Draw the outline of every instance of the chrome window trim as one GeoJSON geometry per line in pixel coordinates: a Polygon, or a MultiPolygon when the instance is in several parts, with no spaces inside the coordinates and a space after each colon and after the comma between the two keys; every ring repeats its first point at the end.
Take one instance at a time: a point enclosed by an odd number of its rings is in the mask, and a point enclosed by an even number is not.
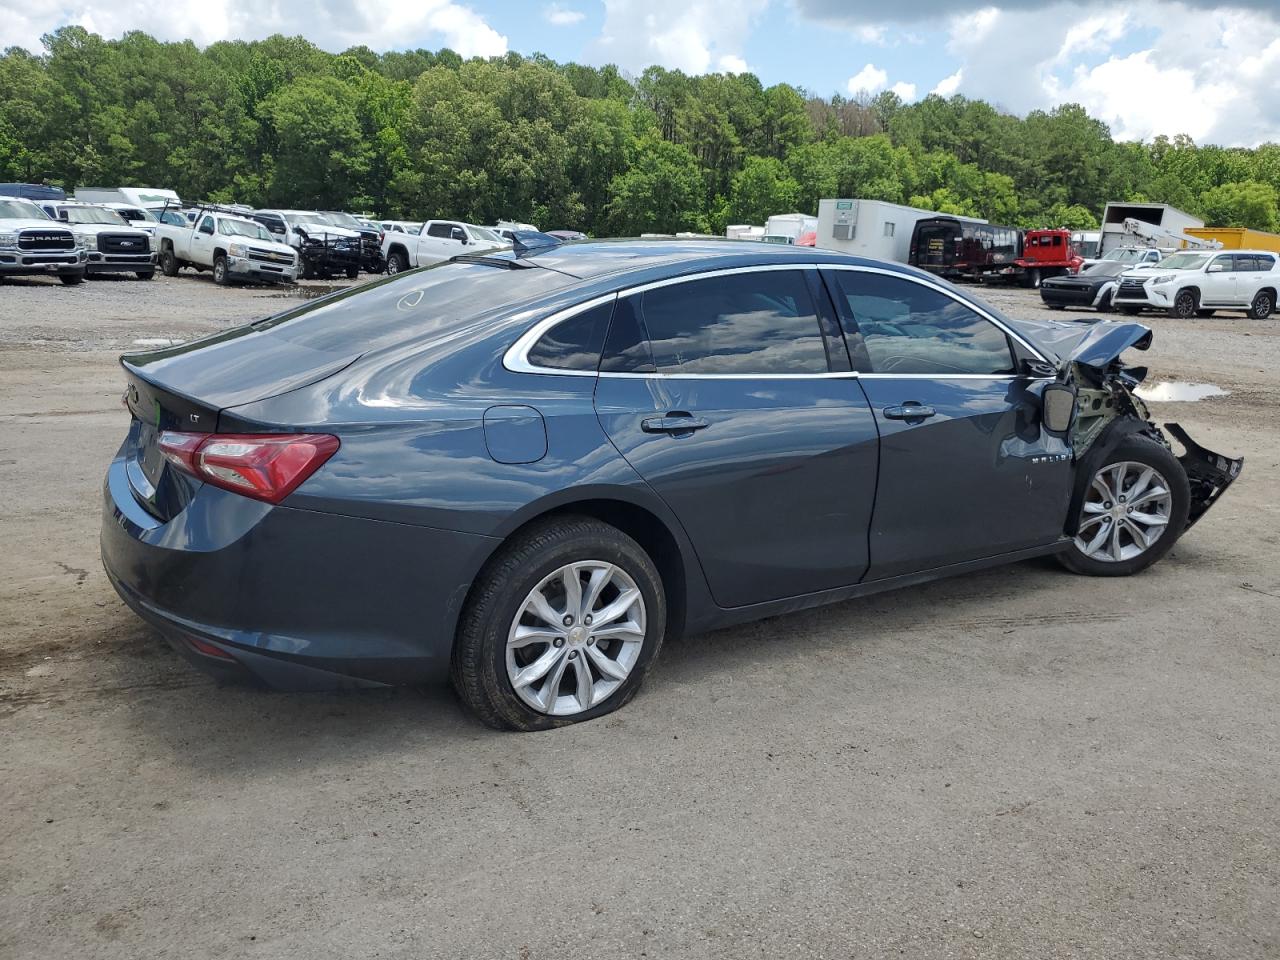
{"type": "Polygon", "coordinates": [[[906,280],[941,293],[985,319],[1028,350],[1035,358],[1043,362],[1052,362],[1036,347],[985,310],[928,279],[889,269],[851,264],[805,263],[779,263],[717,269],[659,280],[620,289],[554,312],[536,323],[517,339],[503,356],[503,365],[509,372],[559,376],[630,378],[764,380],[866,378],[1007,380],[1028,379],[1015,374],[927,374],[860,373],[853,371],[771,374],[731,374],[647,372],[643,373],[555,369],[537,366],[528,361],[528,352],[549,330],[581,313],[622,297],[700,279],[758,272],[837,270],[879,274],[906,280]]]}

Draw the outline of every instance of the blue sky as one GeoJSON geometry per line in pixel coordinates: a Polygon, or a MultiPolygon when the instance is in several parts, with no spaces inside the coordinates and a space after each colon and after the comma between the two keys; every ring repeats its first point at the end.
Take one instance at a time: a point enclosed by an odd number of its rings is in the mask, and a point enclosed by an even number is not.
{"type": "Polygon", "coordinates": [[[652,63],[693,73],[750,69],[767,84],[787,82],[822,95],[894,89],[909,101],[934,91],[980,97],[1020,114],[1066,102],[1081,102],[1123,139],[1187,133],[1198,141],[1247,146],[1280,138],[1280,0],[1075,0],[915,0],[893,4],[878,0],[379,0],[378,4],[339,0],[166,0],[162,17],[150,0],[0,0],[0,46],[19,45],[38,50],[40,34],[68,23],[81,23],[109,37],[139,28],[165,39],[192,39],[203,45],[221,39],[251,39],[275,33],[302,34],[330,51],[361,42],[375,49],[450,46],[465,55],[542,52],[557,59],[617,64],[633,74],[652,63]]]}

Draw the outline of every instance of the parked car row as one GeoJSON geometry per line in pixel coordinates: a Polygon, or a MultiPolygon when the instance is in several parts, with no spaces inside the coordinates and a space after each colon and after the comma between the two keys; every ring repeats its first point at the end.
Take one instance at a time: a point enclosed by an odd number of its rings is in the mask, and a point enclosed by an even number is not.
{"type": "Polygon", "coordinates": [[[1255,319],[1266,319],[1274,313],[1280,288],[1280,272],[1276,253],[1254,250],[1188,250],[1175,252],[1161,258],[1150,257],[1151,250],[1140,250],[1140,258],[1111,256],[1124,251],[1114,250],[1105,258],[1083,268],[1078,275],[1045,280],[1040,287],[1042,301],[1051,308],[1092,307],[1103,313],[1115,309],[1133,316],[1147,309],[1160,310],[1175,318],[1209,317],[1219,310],[1240,311],[1255,319]]]}

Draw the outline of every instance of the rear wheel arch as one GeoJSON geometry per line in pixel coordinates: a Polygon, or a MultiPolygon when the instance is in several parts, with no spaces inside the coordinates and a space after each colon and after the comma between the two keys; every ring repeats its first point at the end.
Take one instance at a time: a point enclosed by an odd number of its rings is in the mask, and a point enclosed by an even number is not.
{"type": "Polygon", "coordinates": [[[500,539],[477,573],[462,605],[464,610],[484,578],[486,569],[503,548],[532,527],[558,517],[592,519],[612,526],[636,541],[650,557],[661,576],[666,596],[668,638],[682,634],[687,617],[688,595],[688,577],[697,574],[696,558],[689,555],[689,546],[681,542],[669,523],[652,510],[629,499],[606,496],[594,497],[542,505],[542,509],[519,514],[512,524],[497,531],[500,539]]]}

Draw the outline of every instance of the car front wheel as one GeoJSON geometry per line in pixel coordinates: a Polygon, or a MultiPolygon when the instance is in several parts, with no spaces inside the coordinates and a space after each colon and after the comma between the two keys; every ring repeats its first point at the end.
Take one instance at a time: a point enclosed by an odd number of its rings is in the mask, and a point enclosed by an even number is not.
{"type": "Polygon", "coordinates": [[[1063,566],[1076,573],[1097,576],[1122,576],[1136,573],[1155,563],[1171,549],[1185,527],[1189,504],[1189,486],[1183,467],[1168,448],[1145,437],[1132,436],[1122,441],[1091,476],[1077,515],[1076,532],[1068,549],[1058,556],[1063,566]]]}
{"type": "Polygon", "coordinates": [[[621,707],[634,696],[660,648],[666,628],[666,604],[661,578],[651,559],[634,540],[614,527],[584,517],[563,517],[538,524],[511,541],[483,570],[460,620],[451,667],[453,685],[466,705],[485,723],[498,729],[544,730],[600,716],[621,707]]]}
{"type": "Polygon", "coordinates": [[[1169,316],[1181,319],[1189,319],[1196,316],[1198,308],[1198,300],[1194,292],[1190,290],[1183,290],[1178,293],[1174,300],[1173,304],[1169,309],[1169,316]]]}

